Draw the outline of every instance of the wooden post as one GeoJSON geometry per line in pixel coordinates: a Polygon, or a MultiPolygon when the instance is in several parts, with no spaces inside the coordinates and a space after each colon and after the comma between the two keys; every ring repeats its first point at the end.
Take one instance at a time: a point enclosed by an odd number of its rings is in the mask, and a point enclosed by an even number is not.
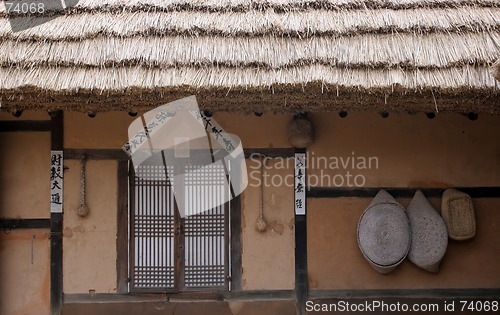
{"type": "Polygon", "coordinates": [[[239,195],[230,201],[232,209],[230,214],[231,228],[231,247],[230,251],[231,257],[231,291],[242,291],[242,258],[241,235],[241,195],[239,195]]]}
{"type": "Polygon", "coordinates": [[[295,177],[294,194],[295,224],[295,282],[296,304],[296,315],[303,315],[306,313],[305,309],[308,296],[307,254],[307,225],[306,216],[307,212],[306,205],[307,201],[306,196],[307,187],[306,180],[306,169],[307,161],[304,149],[296,149],[295,154],[295,168],[294,173],[295,177]]]}
{"type": "Polygon", "coordinates": [[[128,177],[129,173],[127,160],[118,160],[117,175],[118,192],[117,211],[117,255],[117,293],[128,293],[128,214],[128,177]]]}
{"type": "MultiPolygon", "coordinates": [[[[52,186],[50,198],[51,204],[50,228],[51,232],[50,243],[50,297],[51,315],[59,315],[61,312],[63,293],[63,249],[62,238],[63,216],[63,204],[62,189],[56,200],[52,193],[52,186]]],[[[64,150],[63,149],[63,111],[51,112],[51,149],[52,153],[64,150]]],[[[61,151],[60,170],[59,175],[63,177],[64,166],[61,151]]],[[[59,182],[61,189],[63,182],[63,178],[59,178],[59,182]]],[[[51,157],[51,176],[53,165],[53,160],[51,157]]],[[[51,184],[55,184],[51,177],[51,184]]],[[[53,153],[52,157],[56,156],[53,153]]]]}

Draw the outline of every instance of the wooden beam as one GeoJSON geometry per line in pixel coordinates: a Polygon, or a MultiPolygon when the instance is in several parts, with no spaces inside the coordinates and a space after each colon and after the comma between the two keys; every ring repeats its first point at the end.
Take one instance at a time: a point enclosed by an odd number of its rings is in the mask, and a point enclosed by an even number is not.
{"type": "MultiPolygon", "coordinates": [[[[80,159],[82,155],[86,155],[87,159],[104,160],[128,160],[129,158],[123,150],[119,149],[73,149],[69,148],[64,150],[64,155],[65,159],[80,159]]],[[[245,158],[257,157],[258,154],[262,154],[266,156],[274,158],[279,157],[285,158],[289,157],[293,157],[294,153],[294,148],[248,148],[244,150],[245,158]]],[[[174,157],[174,150],[165,150],[168,157],[169,156],[174,157]]]]}
{"type": "Polygon", "coordinates": [[[116,242],[117,252],[117,293],[128,293],[128,161],[118,161],[117,178],[118,189],[117,208],[117,238],[116,242]]]}
{"type": "Polygon", "coordinates": [[[50,229],[50,219],[41,218],[43,219],[0,219],[0,229],[8,230],[17,229],[50,229]]]}
{"type": "Polygon", "coordinates": [[[51,256],[50,275],[51,279],[50,284],[50,293],[51,315],[59,315],[61,310],[63,289],[62,274],[62,259],[62,233],[63,217],[62,213],[52,213],[50,222],[51,224],[50,249],[51,256]]]}
{"type": "MultiPolygon", "coordinates": [[[[127,184],[130,192],[128,196],[129,206],[130,207],[129,212],[130,212],[127,218],[127,231],[132,231],[134,230],[134,220],[135,216],[130,215],[135,212],[135,206],[136,202],[135,200],[136,196],[135,189],[135,180],[132,180],[135,176],[134,166],[131,163],[128,168],[128,180],[127,184]]],[[[136,255],[130,254],[127,260],[128,264],[128,268],[132,271],[127,274],[128,278],[127,277],[129,285],[134,275],[133,269],[135,265],[134,259],[136,255]]],[[[133,238],[134,234],[130,232],[127,239],[127,248],[130,253],[135,253],[135,241],[133,238]]],[[[129,293],[131,290],[130,284],[129,286],[129,293]]]]}
{"type": "Polygon", "coordinates": [[[224,296],[224,300],[246,300],[250,301],[257,300],[294,300],[294,290],[251,290],[247,291],[229,292],[224,296]]]}
{"type": "Polygon", "coordinates": [[[22,120],[18,121],[12,120],[6,121],[0,121],[0,132],[49,132],[51,129],[51,120],[22,120]]]}
{"type": "MultiPolygon", "coordinates": [[[[63,213],[57,213],[51,212],[50,227],[51,232],[50,243],[50,297],[51,315],[59,315],[61,311],[63,295],[63,283],[62,279],[63,275],[63,248],[62,239],[63,217],[63,213]]],[[[63,111],[52,112],[51,119],[51,150],[63,150],[63,111]]]]}
{"type": "MultiPolygon", "coordinates": [[[[365,187],[349,188],[341,187],[337,188],[329,187],[311,187],[307,193],[308,198],[331,198],[346,197],[369,198],[373,198],[381,189],[385,189],[389,193],[396,198],[412,198],[416,190],[420,189],[427,198],[437,197],[441,197],[446,188],[406,188],[384,187],[365,187]]],[[[500,198],[500,187],[451,187],[468,194],[473,198],[500,198]]]]}
{"type": "MultiPolygon", "coordinates": [[[[307,209],[307,204],[302,205],[306,209],[304,215],[295,214],[295,283],[296,307],[297,315],[302,315],[306,314],[306,304],[308,297],[308,284],[307,261],[307,209]]],[[[296,149],[294,153],[305,153],[305,149],[296,149]]],[[[306,198],[308,192],[306,190],[306,198]]],[[[295,208],[295,200],[294,202],[294,210],[295,208]]],[[[307,178],[306,174],[303,175],[307,178]]],[[[306,182],[306,188],[307,186],[307,180],[306,182]]]]}
{"type": "Polygon", "coordinates": [[[465,288],[461,289],[457,288],[451,288],[431,289],[405,289],[353,290],[311,290],[309,293],[309,299],[321,299],[372,298],[404,297],[411,298],[455,298],[459,297],[466,298],[494,298],[498,299],[500,295],[500,288],[465,288]]]}
{"type": "Polygon", "coordinates": [[[231,247],[230,251],[231,257],[231,291],[242,291],[242,261],[241,226],[241,195],[239,195],[230,201],[231,205],[230,221],[231,231],[231,247]]]}
{"type": "MultiPolygon", "coordinates": [[[[64,304],[93,303],[138,302],[165,302],[165,300],[190,302],[199,301],[222,301],[241,300],[248,301],[271,300],[293,300],[296,293],[292,290],[248,290],[250,291],[227,292],[185,292],[158,294],[119,294],[109,293],[87,294],[64,294],[64,304]]],[[[308,298],[311,300],[330,299],[383,298],[423,298],[446,299],[450,298],[491,299],[497,299],[500,294],[500,288],[450,288],[434,289],[430,288],[428,289],[399,289],[369,290],[310,290],[308,298]]]]}
{"type": "Polygon", "coordinates": [[[128,160],[128,156],[123,150],[119,149],[64,149],[64,155],[65,159],[80,159],[84,154],[87,159],[94,160],[115,160],[124,161],[128,160]]]}
{"type": "Polygon", "coordinates": [[[64,129],[63,122],[63,112],[61,111],[51,112],[50,128],[51,134],[51,150],[63,150],[63,127],[64,129]]]}
{"type": "Polygon", "coordinates": [[[307,230],[306,215],[296,215],[295,218],[295,283],[297,315],[301,315],[305,314],[305,309],[308,296],[308,285],[307,262],[307,230]]]}
{"type": "Polygon", "coordinates": [[[91,303],[142,302],[165,302],[166,300],[172,302],[188,302],[211,301],[230,301],[234,300],[243,301],[281,300],[294,300],[294,290],[253,290],[251,291],[244,291],[230,292],[226,291],[214,292],[184,292],[157,294],[116,294],[110,293],[86,294],[64,294],[64,304],[91,303]]]}

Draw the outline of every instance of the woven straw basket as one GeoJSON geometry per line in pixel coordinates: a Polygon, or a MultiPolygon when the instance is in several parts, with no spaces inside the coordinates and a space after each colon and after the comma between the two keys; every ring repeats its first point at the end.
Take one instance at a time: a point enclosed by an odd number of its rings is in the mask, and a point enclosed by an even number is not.
{"type": "Polygon", "coordinates": [[[388,193],[384,190],[381,190],[363,213],[358,224],[357,237],[359,247],[363,255],[372,267],[377,271],[383,274],[388,273],[395,269],[406,257],[409,251],[411,242],[410,227],[409,222],[403,207],[388,193]]]}
{"type": "Polygon", "coordinates": [[[441,213],[447,227],[449,237],[454,240],[466,240],[475,236],[476,230],[476,223],[474,210],[471,197],[467,194],[454,189],[447,189],[443,194],[442,198],[441,213]]]}
{"type": "Polygon", "coordinates": [[[410,250],[408,254],[409,260],[417,266],[427,271],[437,273],[439,270],[440,263],[446,252],[448,241],[447,229],[444,220],[429,202],[421,191],[418,189],[406,210],[410,224],[412,237],[410,250]]]}

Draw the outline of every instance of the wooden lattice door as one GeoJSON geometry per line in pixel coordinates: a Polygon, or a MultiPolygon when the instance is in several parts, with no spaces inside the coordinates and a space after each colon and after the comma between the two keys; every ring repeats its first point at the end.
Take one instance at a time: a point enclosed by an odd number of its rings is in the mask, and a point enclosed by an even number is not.
{"type": "Polygon", "coordinates": [[[159,165],[142,165],[130,173],[130,192],[131,198],[130,211],[130,291],[141,291],[156,292],[186,290],[228,290],[229,269],[228,264],[229,257],[228,226],[229,203],[222,203],[227,192],[227,185],[224,180],[224,167],[214,164],[202,168],[188,165],[184,179],[186,215],[183,219],[177,210],[171,178],[167,179],[166,173],[173,174],[171,166],[159,165]],[[210,210],[198,211],[209,206],[210,210]]]}

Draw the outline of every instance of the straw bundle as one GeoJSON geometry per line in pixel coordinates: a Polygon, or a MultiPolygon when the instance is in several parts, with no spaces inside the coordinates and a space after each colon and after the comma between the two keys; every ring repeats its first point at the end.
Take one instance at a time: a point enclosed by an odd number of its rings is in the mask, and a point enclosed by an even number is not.
{"type": "Polygon", "coordinates": [[[207,96],[205,107],[232,111],[231,102],[241,111],[251,111],[254,103],[267,106],[264,110],[300,111],[313,110],[336,110],[339,99],[349,100],[339,107],[350,109],[373,109],[399,107],[428,110],[438,104],[440,109],[497,113],[500,106],[497,86],[489,66],[497,59],[500,45],[500,4],[495,0],[265,0],[138,0],[80,0],[75,7],[62,9],[56,1],[47,3],[44,14],[7,16],[4,5],[0,4],[0,96],[3,108],[53,108],[57,106],[79,110],[113,110],[138,106],[149,106],[194,93],[207,96]],[[39,19],[59,15],[50,21],[18,32],[12,32],[10,22],[34,23],[39,19]],[[233,102],[228,91],[232,92],[240,100],[233,102]]]}
{"type": "Polygon", "coordinates": [[[442,218],[428,201],[422,192],[418,189],[406,210],[410,224],[412,237],[410,250],[408,256],[410,261],[419,267],[425,270],[436,273],[439,271],[439,265],[446,251],[448,242],[447,228],[442,218]]]}
{"type": "Polygon", "coordinates": [[[358,244],[363,255],[374,269],[383,274],[388,273],[395,269],[406,257],[410,249],[411,240],[410,233],[410,226],[403,207],[388,193],[384,190],[381,190],[372,201],[368,207],[363,213],[358,224],[358,244]]]}
{"type": "Polygon", "coordinates": [[[264,174],[266,165],[266,161],[263,156],[261,156],[260,167],[260,176],[261,176],[260,180],[259,201],[259,215],[256,221],[255,226],[256,230],[260,233],[264,233],[267,229],[268,224],[264,217],[264,174]]]}
{"type": "Polygon", "coordinates": [[[420,91],[430,89],[445,91],[452,91],[494,89],[496,85],[495,80],[490,74],[489,68],[485,66],[466,66],[458,68],[447,68],[439,71],[429,70],[376,69],[370,70],[363,68],[332,68],[331,66],[314,64],[273,70],[254,68],[231,68],[227,67],[207,68],[188,67],[176,68],[146,68],[139,66],[104,68],[75,68],[40,66],[34,69],[14,68],[0,68],[0,80],[5,90],[16,90],[31,86],[44,90],[74,92],[81,90],[102,93],[108,91],[122,91],[127,89],[150,90],[161,87],[180,88],[184,86],[201,89],[224,88],[248,89],[262,87],[270,87],[276,84],[282,84],[294,86],[314,82],[321,82],[325,85],[333,85],[352,92],[363,90],[381,91],[389,93],[398,86],[408,91],[420,91]]]}
{"type": "Polygon", "coordinates": [[[361,42],[358,37],[344,36],[314,37],[309,39],[287,38],[277,38],[268,35],[257,37],[241,37],[203,36],[194,37],[178,36],[158,36],[121,38],[111,37],[100,37],[74,41],[21,42],[9,41],[0,42],[0,66],[14,65],[24,68],[47,66],[58,68],[105,68],[139,66],[151,68],[159,68],[208,67],[215,63],[228,68],[248,68],[256,66],[263,70],[289,68],[316,64],[330,67],[358,69],[374,71],[372,68],[394,67],[406,70],[430,70],[440,68],[457,68],[469,65],[473,60],[473,65],[488,66],[489,62],[498,56],[498,49],[495,44],[500,42],[500,33],[438,34],[425,37],[414,34],[387,35],[383,34],[366,34],[361,42]],[[443,48],[453,46],[454,50],[443,48]],[[261,46],[267,49],[254,49],[261,46]]]}
{"type": "MultiPolygon", "coordinates": [[[[236,11],[242,11],[254,8],[259,8],[263,10],[267,10],[271,9],[280,11],[301,10],[324,8],[333,10],[386,8],[397,9],[402,9],[426,7],[428,8],[453,7],[470,5],[485,6],[498,6],[497,0],[322,0],[316,1],[294,0],[267,0],[263,1],[259,0],[137,0],[133,1],[123,0],[80,0],[77,5],[66,9],[62,9],[60,4],[52,2],[46,3],[46,10],[47,14],[51,14],[55,12],[62,12],[69,13],[93,11],[126,11],[133,12],[139,10],[162,11],[174,11],[183,9],[197,11],[217,11],[221,10],[236,11]]],[[[0,13],[5,12],[3,7],[0,5],[0,13]]]]}
{"type": "Polygon", "coordinates": [[[474,208],[473,206],[471,197],[467,194],[454,189],[447,189],[443,194],[442,198],[441,213],[448,230],[449,237],[454,240],[466,240],[474,237],[476,232],[476,224],[474,208]]]}
{"type": "MultiPolygon", "coordinates": [[[[456,8],[439,8],[433,9],[425,8],[402,10],[383,9],[344,11],[319,10],[303,11],[296,11],[281,13],[273,11],[253,10],[242,12],[210,12],[188,11],[160,12],[143,11],[133,12],[112,12],[100,11],[62,16],[49,22],[12,34],[8,20],[4,17],[0,22],[0,38],[23,40],[31,40],[35,38],[42,38],[54,41],[62,40],[71,41],[93,38],[100,36],[115,37],[182,35],[186,36],[219,35],[227,37],[272,35],[278,37],[285,36],[295,38],[335,35],[354,36],[369,34],[417,33],[422,36],[425,31],[427,36],[437,33],[477,33],[498,30],[498,10],[476,7],[460,7],[456,8]]],[[[45,18],[33,16],[25,22],[34,23],[45,18]]]]}
{"type": "Polygon", "coordinates": [[[81,169],[80,180],[80,204],[76,211],[77,215],[81,217],[87,217],[90,211],[90,210],[86,202],[85,193],[86,195],[86,157],[87,156],[83,155],[80,160],[81,169]]]}
{"type": "Polygon", "coordinates": [[[495,64],[494,64],[492,68],[493,69],[492,73],[493,71],[493,75],[499,82],[500,80],[500,59],[498,59],[495,64]]]}

